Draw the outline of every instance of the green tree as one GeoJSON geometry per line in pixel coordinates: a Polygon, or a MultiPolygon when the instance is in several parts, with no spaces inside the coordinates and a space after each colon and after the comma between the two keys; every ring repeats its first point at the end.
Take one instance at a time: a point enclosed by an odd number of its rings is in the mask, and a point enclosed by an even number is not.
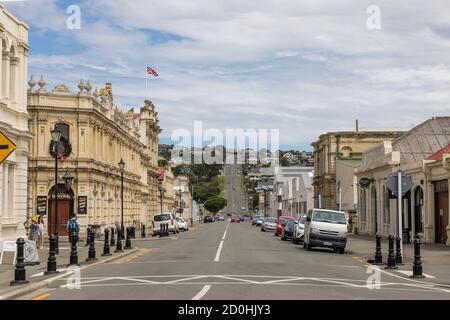
{"type": "Polygon", "coordinates": [[[214,214],[215,214],[227,206],[227,200],[222,197],[218,196],[215,196],[210,198],[204,203],[204,207],[210,212],[214,214]]]}

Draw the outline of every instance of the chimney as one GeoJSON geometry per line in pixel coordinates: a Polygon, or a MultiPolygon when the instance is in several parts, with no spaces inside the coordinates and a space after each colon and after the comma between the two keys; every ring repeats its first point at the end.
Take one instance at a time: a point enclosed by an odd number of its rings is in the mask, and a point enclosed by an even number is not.
{"type": "Polygon", "coordinates": [[[359,121],[360,120],[356,119],[356,132],[359,132],[359,121]]]}

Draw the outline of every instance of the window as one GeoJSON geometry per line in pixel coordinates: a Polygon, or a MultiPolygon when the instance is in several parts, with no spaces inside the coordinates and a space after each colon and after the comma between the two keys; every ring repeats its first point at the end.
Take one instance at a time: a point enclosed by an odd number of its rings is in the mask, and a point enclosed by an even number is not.
{"type": "Polygon", "coordinates": [[[389,196],[390,192],[389,189],[384,186],[383,188],[384,204],[384,223],[386,224],[390,224],[390,200],[389,196]]]}
{"type": "Polygon", "coordinates": [[[69,140],[70,140],[69,132],[70,126],[64,123],[58,123],[55,125],[55,129],[59,129],[57,130],[61,131],[61,137],[66,139],[69,140]]]}

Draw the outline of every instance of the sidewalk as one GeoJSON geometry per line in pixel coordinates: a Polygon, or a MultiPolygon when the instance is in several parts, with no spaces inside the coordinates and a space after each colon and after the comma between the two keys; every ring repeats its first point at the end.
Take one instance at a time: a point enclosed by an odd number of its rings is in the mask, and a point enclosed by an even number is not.
{"type": "MultiPolygon", "coordinates": [[[[421,260],[424,274],[428,277],[421,280],[425,281],[450,285],[450,247],[437,244],[421,244],[421,260]]],[[[348,238],[347,247],[348,252],[354,257],[357,257],[365,261],[374,259],[375,249],[376,244],[374,236],[358,235],[350,234],[348,238]]],[[[414,244],[403,244],[403,265],[398,266],[398,270],[389,270],[397,275],[407,277],[408,275],[403,271],[407,271],[412,274],[413,263],[414,259],[414,244]]],[[[382,240],[382,248],[383,262],[386,263],[388,252],[388,240],[384,238],[382,240]]]]}
{"type": "MultiPolygon", "coordinates": [[[[47,270],[48,248],[48,242],[44,243],[44,248],[38,251],[40,264],[33,266],[26,266],[26,278],[30,283],[25,285],[15,286],[10,286],[10,282],[14,279],[14,275],[15,265],[0,265],[0,300],[5,299],[11,299],[16,295],[20,295],[28,293],[40,288],[48,286],[54,277],[62,277],[66,275],[66,270],[70,261],[70,246],[69,242],[62,241],[60,244],[59,253],[56,257],[57,261],[57,269],[60,273],[44,277],[43,272],[47,270]]],[[[136,251],[137,249],[126,250],[122,253],[114,253],[115,247],[110,247],[111,256],[102,257],[104,242],[100,240],[95,240],[96,256],[97,260],[92,262],[84,262],[88,256],[89,246],[85,246],[85,241],[81,240],[78,244],[78,260],[79,264],[82,269],[94,264],[108,262],[123,257],[136,251]]],[[[132,238],[132,247],[137,247],[132,238]]]]}

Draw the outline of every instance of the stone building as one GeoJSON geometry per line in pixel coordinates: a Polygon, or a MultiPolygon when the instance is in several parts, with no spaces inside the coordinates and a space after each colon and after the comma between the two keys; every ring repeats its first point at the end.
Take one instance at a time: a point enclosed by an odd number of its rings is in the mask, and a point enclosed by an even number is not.
{"type": "Polygon", "coordinates": [[[79,81],[77,93],[71,92],[65,84],[58,85],[51,91],[46,91],[46,82],[41,78],[37,90],[35,80],[29,80],[28,101],[28,111],[30,115],[29,127],[35,136],[31,145],[31,155],[29,164],[28,195],[28,215],[44,215],[47,231],[53,230],[55,222],[54,208],[55,180],[54,174],[55,160],[51,153],[51,130],[58,128],[62,133],[60,153],[66,158],[58,161],[58,229],[60,235],[66,235],[66,224],[71,212],[77,213],[82,226],[81,231],[85,232],[85,227],[89,225],[99,229],[121,222],[121,175],[118,164],[122,158],[125,163],[124,174],[124,221],[126,226],[142,224],[151,225],[152,215],[158,211],[158,173],[157,168],[158,136],[161,131],[158,120],[158,115],[152,102],[147,100],[137,113],[132,109],[126,112],[121,111],[114,105],[112,86],[109,82],[103,89],[93,91],[90,82],[79,81]],[[67,171],[75,177],[71,190],[67,190],[61,177],[67,171]]]}
{"type": "Polygon", "coordinates": [[[272,216],[282,215],[286,215],[298,217],[307,213],[308,210],[314,207],[312,182],[314,167],[276,167],[273,182],[272,205],[272,216]]]}
{"type": "Polygon", "coordinates": [[[448,165],[450,137],[450,117],[434,117],[419,125],[392,141],[386,141],[374,146],[363,153],[362,164],[358,167],[357,174],[358,180],[365,178],[371,184],[359,187],[359,198],[358,202],[359,212],[359,229],[361,233],[372,234],[380,233],[385,236],[390,234],[397,235],[400,221],[403,239],[411,241],[413,237],[418,236],[423,242],[432,243],[440,243],[450,245],[449,200],[448,182],[450,175],[450,169],[448,165]],[[385,185],[386,180],[399,169],[412,178],[413,185],[411,190],[403,196],[402,211],[399,216],[397,200],[385,185]]]}
{"type": "Polygon", "coordinates": [[[402,134],[405,130],[366,130],[362,131],[357,129],[356,131],[330,132],[320,135],[319,139],[311,144],[314,149],[314,177],[313,181],[314,191],[315,206],[330,209],[338,209],[338,202],[336,198],[336,160],[339,158],[357,158],[362,156],[362,152],[366,149],[381,142],[391,140],[402,134]]]}
{"type": "Polygon", "coordinates": [[[174,189],[177,208],[177,212],[176,217],[182,216],[185,220],[190,221],[193,219],[193,213],[192,211],[193,201],[191,193],[189,186],[189,176],[179,176],[174,179],[174,189]],[[181,202],[179,201],[181,197],[181,202]]]}
{"type": "Polygon", "coordinates": [[[162,195],[162,200],[160,191],[158,191],[159,198],[158,203],[158,213],[161,213],[161,200],[162,202],[162,212],[165,213],[172,212],[170,213],[175,213],[176,206],[175,203],[174,178],[174,176],[170,164],[166,165],[168,166],[158,168],[159,174],[158,180],[159,182],[159,187],[162,187],[163,190],[162,195]]]}
{"type": "Polygon", "coordinates": [[[0,131],[16,145],[16,149],[0,166],[0,247],[4,240],[15,240],[20,236],[25,236],[24,224],[27,214],[27,205],[26,201],[29,147],[32,136],[28,129],[28,121],[29,117],[26,105],[26,94],[27,64],[29,51],[28,40],[28,26],[10,13],[0,3],[0,52],[1,56],[0,67],[0,131]]]}

